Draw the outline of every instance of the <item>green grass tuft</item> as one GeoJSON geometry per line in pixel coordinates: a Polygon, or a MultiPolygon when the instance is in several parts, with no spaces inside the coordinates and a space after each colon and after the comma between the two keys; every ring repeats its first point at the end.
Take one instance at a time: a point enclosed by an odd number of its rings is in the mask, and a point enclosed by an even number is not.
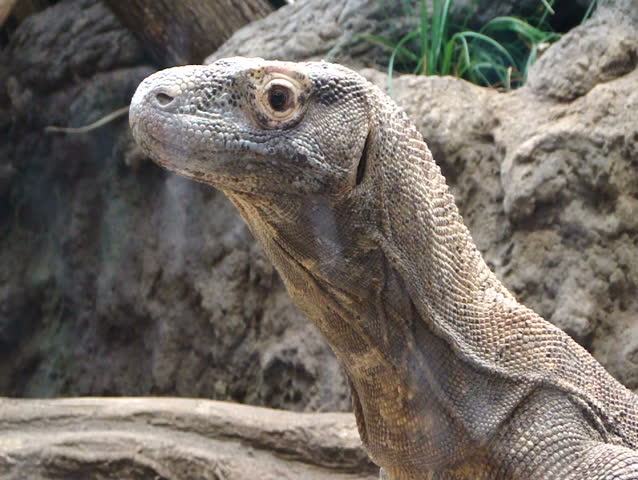
{"type": "MultiPolygon", "coordinates": [[[[420,0],[419,27],[395,42],[369,34],[361,37],[391,50],[388,68],[388,86],[392,96],[392,77],[398,65],[404,66],[403,71],[426,75],[453,75],[480,85],[507,88],[516,88],[525,82],[529,68],[537,58],[540,48],[559,39],[562,35],[551,30],[547,22],[547,16],[554,13],[553,0],[539,0],[543,10],[540,16],[536,21],[506,16],[492,19],[478,31],[466,30],[467,18],[462,26],[451,25],[449,15],[454,0],[433,0],[431,13],[425,0],[420,0]]],[[[403,9],[409,14],[416,14],[409,1],[403,1],[403,9]]],[[[590,16],[598,0],[592,0],[582,22],[590,16]]]]}

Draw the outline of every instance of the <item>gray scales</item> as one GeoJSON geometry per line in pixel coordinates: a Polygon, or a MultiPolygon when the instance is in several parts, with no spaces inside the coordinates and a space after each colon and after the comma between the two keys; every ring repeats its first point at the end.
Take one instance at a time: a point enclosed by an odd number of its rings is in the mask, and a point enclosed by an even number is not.
{"type": "Polygon", "coordinates": [[[379,89],[348,68],[324,62],[300,63],[274,62],[236,57],[205,66],[176,67],[151,75],[138,88],[131,105],[130,119],[134,137],[146,154],[163,167],[222,190],[235,205],[281,275],[293,300],[323,333],[348,375],[360,437],[372,459],[383,468],[382,477],[394,480],[517,479],[638,480],[638,398],[608,374],[592,356],[559,329],[519,303],[487,267],[460,216],[445,181],[428,148],[409,118],[379,89]]]}

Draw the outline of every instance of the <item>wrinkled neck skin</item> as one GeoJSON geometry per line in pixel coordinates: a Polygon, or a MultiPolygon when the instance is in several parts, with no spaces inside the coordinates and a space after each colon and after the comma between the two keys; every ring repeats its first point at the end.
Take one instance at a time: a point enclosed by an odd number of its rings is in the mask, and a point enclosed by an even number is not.
{"type": "Polygon", "coordinates": [[[500,292],[499,285],[484,264],[458,214],[444,181],[426,146],[406,118],[406,132],[399,136],[394,132],[376,131],[365,181],[373,183],[366,188],[355,187],[349,194],[339,197],[257,196],[226,192],[247,222],[280,273],[293,300],[318,327],[345,368],[351,384],[355,411],[361,436],[372,458],[396,479],[420,478],[427,469],[443,470],[463,464],[471,452],[470,443],[482,442],[495,425],[465,426],[462,402],[472,403],[478,409],[486,407],[458,390],[474,381],[474,372],[458,358],[450,344],[449,331],[438,320],[454,315],[461,320],[465,309],[483,282],[492,282],[500,292]],[[462,398],[460,403],[449,398],[456,395],[462,398]]]}

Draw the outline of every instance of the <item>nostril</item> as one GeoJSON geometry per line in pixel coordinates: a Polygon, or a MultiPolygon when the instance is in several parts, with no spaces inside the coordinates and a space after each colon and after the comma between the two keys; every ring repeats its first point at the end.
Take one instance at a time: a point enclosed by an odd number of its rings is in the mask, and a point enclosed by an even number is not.
{"type": "Polygon", "coordinates": [[[174,99],[174,97],[162,92],[156,94],[156,99],[158,103],[162,106],[165,106],[171,103],[174,99]]]}

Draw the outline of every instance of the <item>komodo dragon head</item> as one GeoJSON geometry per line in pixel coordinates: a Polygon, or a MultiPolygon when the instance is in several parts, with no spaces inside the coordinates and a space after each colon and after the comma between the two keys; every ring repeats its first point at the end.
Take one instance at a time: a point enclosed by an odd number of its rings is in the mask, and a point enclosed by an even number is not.
{"type": "Polygon", "coordinates": [[[338,65],[321,62],[300,64],[239,57],[219,61],[209,66],[178,67],[161,71],[149,77],[139,86],[131,105],[130,121],[135,139],[156,162],[169,169],[196,180],[211,184],[222,190],[255,194],[280,192],[288,194],[341,193],[348,191],[361,179],[363,172],[360,162],[370,127],[368,97],[364,92],[372,86],[355,73],[338,65]]]}

